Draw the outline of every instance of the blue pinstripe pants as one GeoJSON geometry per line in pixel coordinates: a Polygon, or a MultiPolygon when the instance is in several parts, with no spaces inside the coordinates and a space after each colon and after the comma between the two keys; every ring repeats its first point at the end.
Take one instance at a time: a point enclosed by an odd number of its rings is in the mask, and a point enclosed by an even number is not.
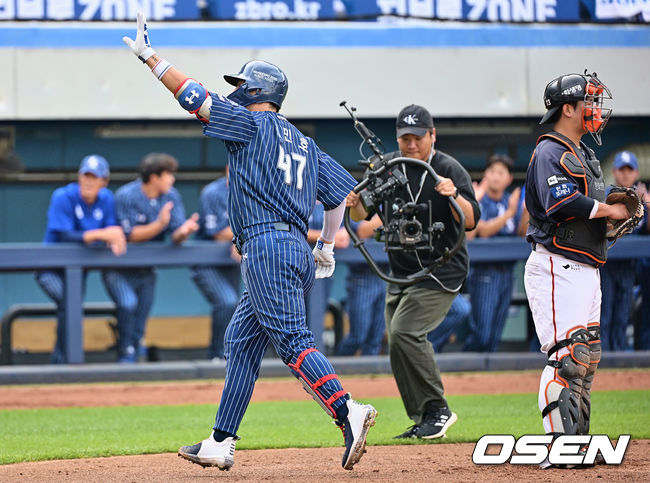
{"type": "Polygon", "coordinates": [[[103,278],[109,295],[116,305],[118,322],[119,341],[118,350],[121,357],[133,350],[137,352],[145,333],[147,319],[153,303],[156,275],[154,270],[149,268],[119,270],[108,270],[103,273],[103,278]]]}
{"type": "Polygon", "coordinates": [[[451,336],[462,322],[470,316],[471,312],[471,305],[468,299],[459,293],[454,300],[447,314],[441,324],[428,334],[427,338],[432,344],[435,352],[439,353],[448,342],[451,336]]]}
{"type": "MultiPolygon", "coordinates": [[[[305,350],[315,347],[313,335],[307,327],[304,298],[313,285],[315,268],[313,256],[304,236],[292,227],[292,232],[270,231],[247,237],[242,249],[241,272],[246,289],[226,330],[226,379],[215,421],[214,429],[236,434],[250,400],[264,354],[270,341],[285,365],[294,363],[305,350]]],[[[329,374],[335,374],[332,365],[322,353],[315,351],[306,355],[300,368],[307,379],[312,383],[329,374]]],[[[327,400],[343,390],[337,377],[322,384],[318,393],[327,400]]],[[[346,396],[340,396],[330,404],[334,411],[345,402],[346,396]]]]}
{"type": "Polygon", "coordinates": [[[470,333],[462,350],[468,351],[485,352],[497,352],[512,297],[513,275],[513,264],[509,263],[501,264],[474,264],[468,280],[468,290],[471,296],[472,316],[470,323],[470,333]]]}
{"type": "MultiPolygon", "coordinates": [[[[43,290],[57,305],[56,318],[57,316],[56,341],[50,359],[51,363],[56,364],[61,364],[66,362],[66,356],[64,340],[66,336],[64,318],[64,309],[63,305],[64,297],[64,289],[63,274],[58,271],[44,271],[35,273],[36,279],[39,285],[43,290]]],[[[86,272],[83,273],[83,286],[85,291],[85,284],[86,272]]]]}
{"type": "Polygon", "coordinates": [[[208,358],[224,358],[224,341],[226,328],[236,308],[239,298],[238,293],[228,275],[229,269],[222,269],[206,266],[207,267],[196,266],[191,268],[191,276],[197,286],[207,300],[212,306],[211,335],[211,341],[208,352],[208,358]]]}
{"type": "Polygon", "coordinates": [[[635,335],[635,349],[640,350],[650,350],[650,258],[637,259],[637,276],[640,285],[642,301],[641,310],[641,319],[635,335]]]}
{"type": "MultiPolygon", "coordinates": [[[[64,284],[62,271],[44,271],[36,273],[36,279],[38,283],[44,291],[57,305],[57,318],[56,341],[51,357],[51,363],[57,364],[66,362],[66,357],[64,341],[66,336],[65,330],[63,300],[64,302],[64,284]]],[[[82,285],[85,292],[86,270],[83,273],[83,281],[82,285]]],[[[104,279],[106,290],[109,291],[109,283],[104,279]]]]}
{"type": "Polygon", "coordinates": [[[633,299],[635,260],[610,260],[600,269],[602,298],[601,303],[600,330],[602,351],[622,351],[626,349],[625,331],[630,321],[630,316],[633,299]]]}
{"type": "Polygon", "coordinates": [[[339,344],[336,355],[348,356],[356,353],[361,348],[361,355],[375,355],[379,354],[385,329],[385,319],[384,315],[386,283],[374,274],[365,263],[363,266],[355,265],[350,265],[346,284],[347,292],[347,310],[350,322],[350,332],[339,344]]]}

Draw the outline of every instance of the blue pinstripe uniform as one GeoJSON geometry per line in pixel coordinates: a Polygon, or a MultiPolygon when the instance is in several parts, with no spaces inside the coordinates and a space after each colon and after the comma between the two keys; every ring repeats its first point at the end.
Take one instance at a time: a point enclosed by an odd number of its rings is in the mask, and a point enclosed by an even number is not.
{"type": "MultiPolygon", "coordinates": [[[[48,210],[46,232],[43,240],[45,244],[50,244],[62,242],[83,242],[83,234],[87,231],[117,225],[115,210],[115,202],[112,192],[105,188],[101,189],[94,204],[89,206],[80,195],[79,184],[75,182],[55,190],[52,196],[48,210]]],[[[57,340],[50,360],[54,363],[62,363],[66,361],[64,341],[66,336],[63,318],[63,308],[64,286],[61,271],[43,271],[36,274],[37,281],[44,291],[57,305],[57,340]]]]}
{"type": "MultiPolygon", "coordinates": [[[[502,332],[506,321],[512,296],[513,276],[514,263],[502,263],[474,263],[468,281],[468,290],[471,295],[472,317],[470,321],[470,332],[465,344],[463,350],[482,352],[494,352],[498,350],[502,332]]],[[[500,200],[494,200],[486,194],[480,201],[481,209],[481,219],[486,221],[501,215],[507,211],[510,194],[506,191],[500,200]]],[[[505,225],[495,236],[515,236],[521,215],[521,207],[515,216],[507,221],[505,225]]]]}
{"type": "Polygon", "coordinates": [[[435,352],[441,352],[446,344],[448,343],[451,336],[455,333],[458,328],[471,314],[471,305],[468,299],[459,293],[454,299],[447,314],[439,326],[438,326],[426,336],[433,346],[435,352]]]}
{"type": "MultiPolygon", "coordinates": [[[[122,361],[129,362],[134,360],[140,349],[146,326],[147,319],[153,303],[156,275],[153,268],[145,267],[132,269],[105,271],[104,276],[109,294],[116,305],[120,331],[119,353],[122,361]]],[[[150,241],[163,241],[167,233],[171,233],[185,222],[185,211],[179,192],[174,188],[156,198],[148,198],[142,190],[142,181],[138,179],[127,184],[118,189],[115,196],[116,200],[117,217],[128,239],[134,226],[148,224],[156,220],[163,205],[170,201],[174,204],[168,226],[150,241]]]]}
{"type": "MultiPolygon", "coordinates": [[[[208,266],[193,266],[191,270],[191,275],[197,286],[212,306],[211,334],[211,341],[208,353],[210,359],[224,357],[224,340],[226,328],[234,312],[239,299],[238,291],[233,284],[232,270],[227,268],[220,268],[208,266]]],[[[196,237],[205,240],[213,240],[216,235],[229,226],[228,209],[228,195],[229,189],[227,176],[206,185],[201,192],[200,198],[199,221],[200,227],[196,237]]]]}
{"type": "MultiPolygon", "coordinates": [[[[633,275],[636,271],[637,259],[617,259],[608,261],[600,268],[601,286],[601,307],[600,328],[602,351],[623,351],[627,348],[626,333],[627,326],[630,322],[630,318],[633,300],[634,284],[635,280],[633,275]]],[[[644,219],[635,229],[633,233],[638,235],[646,223],[644,219]]],[[[608,195],[611,187],[607,187],[606,192],[608,195]]],[[[647,211],[644,211],[644,218],[647,218],[647,211]]]]}
{"type": "Polygon", "coordinates": [[[229,154],[230,183],[229,208],[230,223],[242,252],[241,270],[246,290],[226,331],[227,374],[214,429],[235,435],[250,400],[264,354],[270,341],[282,360],[313,389],[322,404],[334,412],[346,402],[347,398],[330,362],[316,350],[312,334],[306,326],[304,296],[313,286],[315,270],[314,259],[306,239],[308,219],[317,197],[327,210],[337,207],[355,184],[355,180],[337,163],[317,147],[313,140],[304,136],[280,114],[271,111],[251,112],[219,95],[212,93],[212,104],[209,122],[204,125],[204,134],[224,141],[229,154]]]}
{"type": "MultiPolygon", "coordinates": [[[[344,356],[352,355],[361,349],[361,355],[376,355],[380,353],[385,327],[385,319],[384,315],[386,284],[383,280],[376,276],[366,262],[361,263],[348,263],[349,270],[346,281],[346,289],[347,295],[346,306],[350,321],[350,332],[339,344],[336,354],[344,356]]],[[[351,222],[355,231],[361,222],[351,222]]],[[[381,264],[380,269],[387,271],[387,264],[381,264]]]]}

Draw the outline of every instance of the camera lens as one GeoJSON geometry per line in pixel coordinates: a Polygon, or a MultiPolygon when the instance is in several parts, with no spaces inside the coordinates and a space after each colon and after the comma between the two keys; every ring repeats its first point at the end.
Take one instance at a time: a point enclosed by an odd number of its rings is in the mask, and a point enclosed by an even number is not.
{"type": "Polygon", "coordinates": [[[415,237],[419,235],[420,233],[420,227],[419,223],[411,221],[404,224],[403,229],[404,234],[409,237],[415,237]]]}

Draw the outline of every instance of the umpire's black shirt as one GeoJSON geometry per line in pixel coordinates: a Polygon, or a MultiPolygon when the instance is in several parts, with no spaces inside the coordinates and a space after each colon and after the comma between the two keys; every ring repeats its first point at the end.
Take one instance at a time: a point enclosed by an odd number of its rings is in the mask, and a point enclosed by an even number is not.
{"type": "MultiPolygon", "coordinates": [[[[440,240],[434,245],[451,248],[456,244],[459,234],[459,224],[454,220],[448,198],[439,194],[434,188],[435,182],[430,175],[425,176],[423,185],[421,182],[424,169],[410,164],[405,170],[410,186],[410,191],[405,187],[398,189],[392,199],[400,198],[407,202],[413,201],[412,196],[417,198],[416,203],[427,203],[430,199],[432,204],[433,222],[444,222],[445,230],[440,240]],[[419,197],[416,196],[422,187],[419,197]]],[[[431,166],[439,176],[451,179],[458,190],[459,195],[471,203],[476,223],[480,217],[480,207],[476,199],[469,174],[456,159],[436,149],[431,161],[431,166]]],[[[449,289],[455,290],[464,282],[468,272],[469,259],[465,240],[463,245],[450,261],[431,273],[449,289]]],[[[419,252],[420,262],[414,251],[390,251],[389,262],[393,276],[403,278],[428,266],[440,253],[428,257],[425,252],[419,252]]],[[[445,290],[434,278],[430,277],[422,281],[418,282],[414,286],[440,291],[445,290]]],[[[428,210],[424,210],[415,216],[426,231],[429,225],[428,210]]],[[[383,156],[386,161],[402,156],[400,150],[383,156]]],[[[396,294],[403,289],[390,283],[388,291],[396,294]]],[[[389,207],[383,211],[389,223],[393,212],[389,207]]]]}

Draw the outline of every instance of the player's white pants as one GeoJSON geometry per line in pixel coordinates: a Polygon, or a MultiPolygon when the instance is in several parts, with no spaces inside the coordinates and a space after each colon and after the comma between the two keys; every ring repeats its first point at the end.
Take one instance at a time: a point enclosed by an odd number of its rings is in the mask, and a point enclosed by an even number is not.
{"type": "MultiPolygon", "coordinates": [[[[599,270],[589,265],[576,262],[550,252],[538,244],[536,251],[532,251],[526,263],[524,280],[526,291],[536,330],[541,346],[541,351],[545,353],[560,340],[567,338],[567,333],[577,328],[599,323],[600,315],[601,295],[599,270]]],[[[546,390],[548,383],[556,377],[556,369],[550,366],[546,366],[541,376],[538,403],[541,412],[547,405],[546,390]]],[[[544,419],[544,428],[546,432],[558,431],[562,432],[561,428],[553,428],[548,415],[544,419]]],[[[551,360],[558,360],[569,350],[565,347],[552,354],[551,360]]]]}

